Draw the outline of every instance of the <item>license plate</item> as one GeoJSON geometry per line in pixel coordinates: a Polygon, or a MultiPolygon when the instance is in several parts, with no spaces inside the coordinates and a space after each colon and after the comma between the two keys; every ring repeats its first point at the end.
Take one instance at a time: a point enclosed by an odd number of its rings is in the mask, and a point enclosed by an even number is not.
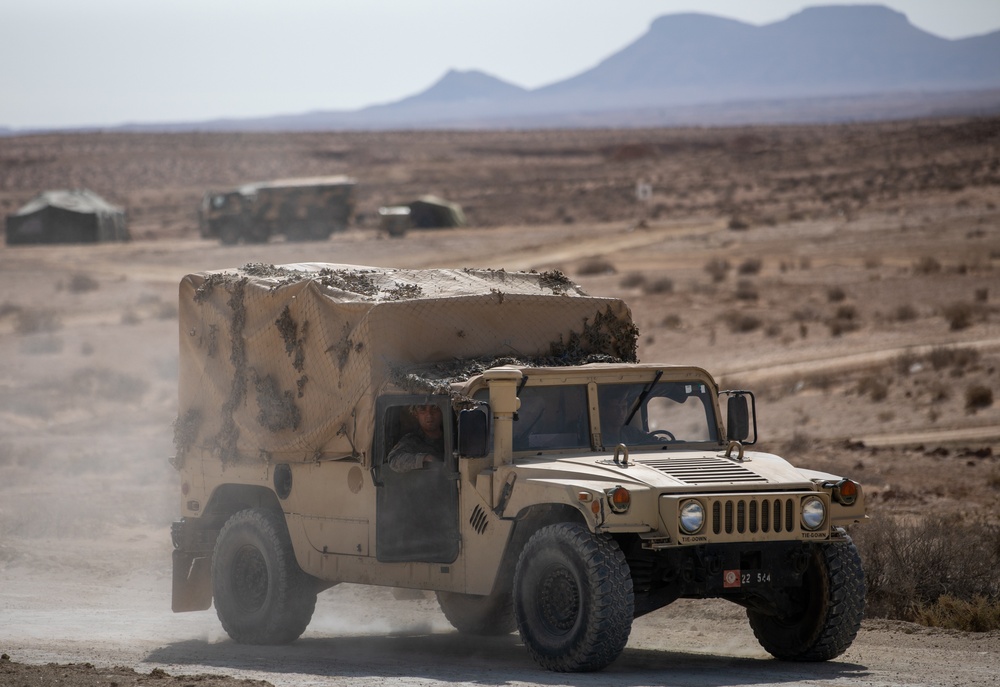
{"type": "Polygon", "coordinates": [[[767,571],[755,570],[748,571],[736,570],[725,570],[723,573],[723,588],[740,588],[746,586],[755,586],[771,583],[771,573],[767,571]]]}

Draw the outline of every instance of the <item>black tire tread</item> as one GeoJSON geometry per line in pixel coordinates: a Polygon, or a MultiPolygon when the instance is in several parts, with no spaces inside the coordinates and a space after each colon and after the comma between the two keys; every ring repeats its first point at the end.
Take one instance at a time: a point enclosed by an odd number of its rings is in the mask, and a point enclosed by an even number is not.
{"type": "Polygon", "coordinates": [[[634,614],[634,596],[631,575],[625,556],[615,541],[606,535],[596,535],[579,523],[559,523],[541,529],[531,537],[520,555],[515,576],[515,613],[520,634],[530,655],[541,667],[558,672],[583,672],[600,670],[614,661],[624,649],[630,633],[634,614]],[[538,649],[531,640],[531,628],[526,626],[517,597],[523,570],[537,550],[555,547],[560,544],[567,544],[586,565],[585,573],[594,583],[594,593],[590,615],[585,621],[585,631],[572,648],[562,653],[553,655],[538,649]]]}
{"type": "Polygon", "coordinates": [[[299,569],[283,517],[279,514],[269,510],[255,508],[240,511],[229,518],[219,534],[213,559],[212,573],[217,613],[224,630],[237,643],[257,645],[287,644],[297,639],[306,629],[314,612],[317,596],[315,580],[299,569]],[[218,564],[221,554],[230,543],[230,539],[245,536],[247,531],[254,531],[277,555],[274,579],[275,601],[271,612],[267,613],[262,622],[250,623],[247,618],[241,618],[235,609],[230,609],[225,597],[227,588],[226,573],[218,564]]]}
{"type": "Polygon", "coordinates": [[[756,638],[763,648],[777,658],[792,661],[813,662],[830,660],[844,653],[852,644],[860,627],[865,603],[866,585],[860,555],[848,536],[847,541],[823,546],[821,555],[828,581],[828,595],[824,618],[820,630],[812,641],[806,641],[799,645],[791,646],[776,640],[768,630],[768,618],[748,610],[747,614],[756,638]]]}

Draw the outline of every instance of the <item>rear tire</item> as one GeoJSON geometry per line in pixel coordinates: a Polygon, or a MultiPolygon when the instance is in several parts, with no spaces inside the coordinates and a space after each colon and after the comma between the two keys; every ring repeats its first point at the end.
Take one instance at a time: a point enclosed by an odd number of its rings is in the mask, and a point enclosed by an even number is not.
{"type": "Polygon", "coordinates": [[[615,660],[624,648],[630,633],[634,612],[634,596],[630,571],[624,555],[616,542],[608,536],[592,534],[583,524],[561,523],[542,528],[529,539],[519,558],[514,581],[514,605],[519,633],[530,655],[542,667],[559,672],[579,672],[600,670],[615,660]]]}
{"type": "Polygon", "coordinates": [[[217,614],[227,634],[236,642],[246,644],[284,644],[292,642],[304,632],[311,619],[316,604],[317,588],[315,579],[303,572],[297,564],[282,514],[257,508],[240,511],[230,517],[220,532],[215,548],[212,566],[213,593],[217,614]]]}
{"type": "Polygon", "coordinates": [[[761,646],[776,658],[792,661],[823,661],[832,659],[846,651],[852,643],[859,629],[863,613],[866,585],[860,557],[854,543],[848,538],[846,542],[822,546],[815,552],[804,577],[802,586],[788,591],[799,607],[795,613],[786,616],[768,615],[752,610],[747,611],[751,627],[761,646]]]}
{"type": "Polygon", "coordinates": [[[517,627],[514,614],[512,597],[510,593],[495,594],[484,596],[446,592],[437,592],[437,598],[442,611],[454,628],[462,633],[483,636],[500,636],[512,633],[517,627]]]}

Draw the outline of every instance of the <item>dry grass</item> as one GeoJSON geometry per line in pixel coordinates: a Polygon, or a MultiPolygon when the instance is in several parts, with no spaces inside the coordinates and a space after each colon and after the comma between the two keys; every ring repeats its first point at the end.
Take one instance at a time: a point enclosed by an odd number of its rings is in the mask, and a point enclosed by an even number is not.
{"type": "Polygon", "coordinates": [[[864,563],[868,584],[866,611],[868,617],[894,618],[937,626],[983,631],[1000,629],[1000,534],[1000,526],[958,517],[930,516],[917,523],[908,522],[889,516],[881,516],[853,533],[864,563]]]}

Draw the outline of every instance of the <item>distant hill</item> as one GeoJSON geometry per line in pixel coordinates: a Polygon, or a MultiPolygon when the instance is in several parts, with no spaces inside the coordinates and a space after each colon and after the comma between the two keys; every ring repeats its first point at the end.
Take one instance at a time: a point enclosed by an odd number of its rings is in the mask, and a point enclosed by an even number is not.
{"type": "Polygon", "coordinates": [[[1000,31],[954,41],[938,37],[913,26],[903,14],[879,5],[810,7],[782,21],[760,26],[704,14],[686,13],[656,18],[647,33],[594,67],[571,78],[534,90],[524,89],[478,71],[450,71],[427,90],[397,102],[351,111],[326,111],[252,119],[123,127],[138,130],[283,130],[615,126],[651,126],[683,124],[804,122],[1000,113],[1000,31]]]}

